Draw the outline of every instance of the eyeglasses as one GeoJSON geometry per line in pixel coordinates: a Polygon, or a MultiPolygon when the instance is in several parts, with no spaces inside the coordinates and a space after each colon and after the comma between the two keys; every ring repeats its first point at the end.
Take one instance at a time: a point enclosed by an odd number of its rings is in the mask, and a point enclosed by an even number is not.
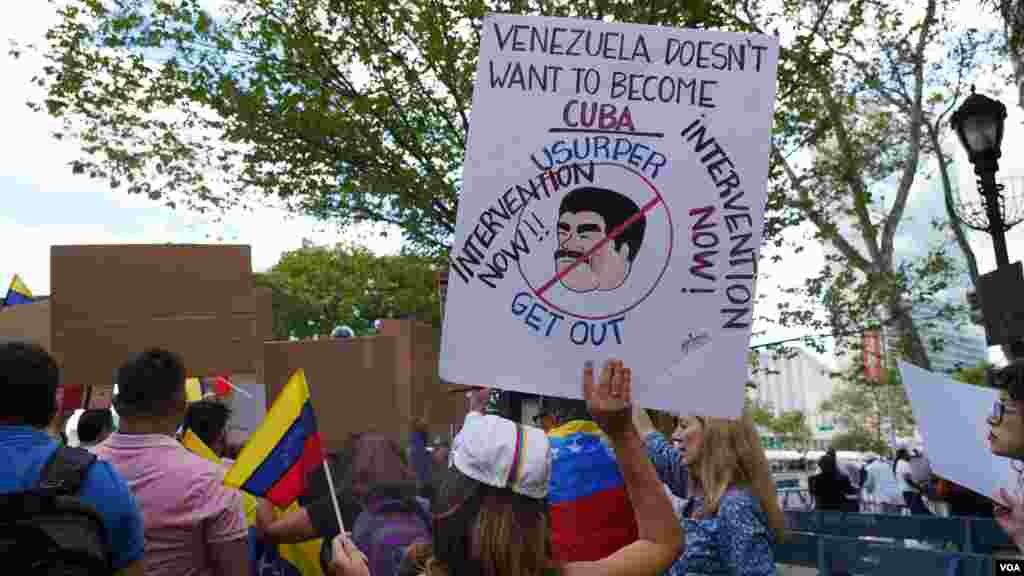
{"type": "Polygon", "coordinates": [[[992,425],[998,425],[1002,422],[1003,418],[1006,413],[1014,414],[1018,414],[1019,410],[1012,408],[1007,410],[1007,404],[1002,400],[996,400],[993,405],[992,411],[990,415],[990,421],[992,425]]]}

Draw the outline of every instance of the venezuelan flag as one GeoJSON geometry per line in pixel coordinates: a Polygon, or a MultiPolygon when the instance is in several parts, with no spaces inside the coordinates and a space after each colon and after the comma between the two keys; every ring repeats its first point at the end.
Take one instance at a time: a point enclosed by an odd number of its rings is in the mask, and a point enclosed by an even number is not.
{"type": "Polygon", "coordinates": [[[633,509],[625,488],[625,484],[610,444],[594,422],[576,420],[548,432],[552,454],[552,470],[549,497],[551,520],[551,541],[555,560],[560,562],[595,561],[608,556],[639,537],[633,509]]]}
{"type": "Polygon", "coordinates": [[[32,293],[18,275],[15,275],[12,280],[8,291],[3,303],[4,306],[14,306],[14,305],[30,303],[34,301],[32,293]]]}
{"type": "Polygon", "coordinates": [[[320,439],[304,372],[300,369],[294,373],[274,402],[264,421],[245,445],[235,463],[225,476],[224,484],[267,499],[280,508],[287,508],[306,490],[306,477],[323,459],[320,439]]]}

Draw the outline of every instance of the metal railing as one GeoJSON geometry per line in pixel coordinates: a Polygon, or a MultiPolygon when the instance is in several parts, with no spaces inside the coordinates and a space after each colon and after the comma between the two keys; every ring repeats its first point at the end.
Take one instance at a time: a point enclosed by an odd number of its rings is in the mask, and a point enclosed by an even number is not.
{"type": "Polygon", "coordinates": [[[1014,546],[993,519],[980,518],[913,516],[828,512],[786,511],[787,526],[791,531],[787,540],[775,547],[776,563],[816,568],[821,576],[837,573],[906,576],[910,574],[939,574],[951,576],[986,576],[992,574],[999,555],[1014,546]],[[932,544],[931,549],[911,548],[904,546],[904,539],[932,544]]]}

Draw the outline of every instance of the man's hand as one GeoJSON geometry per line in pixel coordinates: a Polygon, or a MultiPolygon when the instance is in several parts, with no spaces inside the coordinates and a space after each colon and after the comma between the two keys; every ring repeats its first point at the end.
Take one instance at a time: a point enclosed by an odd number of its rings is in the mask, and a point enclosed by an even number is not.
{"type": "Polygon", "coordinates": [[[1024,502],[1010,494],[1005,488],[1001,488],[999,494],[999,500],[994,501],[995,520],[1004,530],[1015,544],[1024,551],[1024,502]]]}
{"type": "Polygon", "coordinates": [[[347,535],[340,534],[334,538],[332,543],[333,551],[333,556],[331,566],[336,576],[370,576],[367,558],[355,545],[347,535]]]}
{"type": "Polygon", "coordinates": [[[599,379],[595,384],[593,364],[589,361],[585,364],[583,375],[583,394],[593,419],[611,439],[622,438],[629,430],[634,430],[631,409],[631,371],[619,360],[609,360],[604,365],[599,379]]]}
{"type": "Polygon", "coordinates": [[[419,417],[412,422],[412,427],[413,431],[422,433],[427,434],[429,431],[429,426],[425,417],[419,417]]]}
{"type": "Polygon", "coordinates": [[[257,505],[254,524],[258,535],[263,539],[265,539],[267,531],[274,522],[275,518],[274,513],[273,504],[267,500],[260,498],[257,501],[257,505]]]}

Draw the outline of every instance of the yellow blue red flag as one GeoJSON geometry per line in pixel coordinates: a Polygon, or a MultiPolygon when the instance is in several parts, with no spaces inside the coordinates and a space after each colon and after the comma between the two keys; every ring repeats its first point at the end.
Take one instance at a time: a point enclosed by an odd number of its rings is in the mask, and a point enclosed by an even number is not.
{"type": "Polygon", "coordinates": [[[307,475],[323,461],[321,443],[304,372],[300,369],[294,373],[275,400],[263,422],[243,448],[234,464],[225,477],[224,484],[267,499],[280,508],[287,508],[306,491],[307,475]]]}

